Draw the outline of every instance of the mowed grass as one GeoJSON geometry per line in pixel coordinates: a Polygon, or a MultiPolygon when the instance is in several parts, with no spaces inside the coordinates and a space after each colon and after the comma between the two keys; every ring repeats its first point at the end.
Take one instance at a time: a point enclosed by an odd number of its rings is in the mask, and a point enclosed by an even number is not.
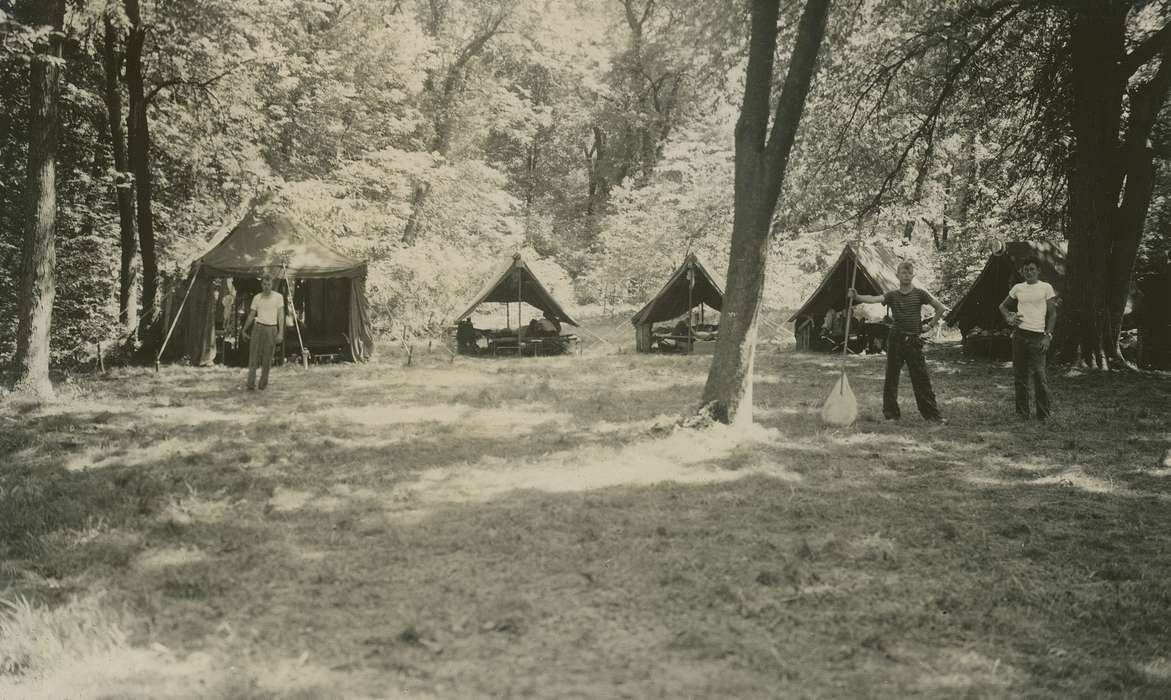
{"type": "Polygon", "coordinates": [[[78,377],[60,387],[66,400],[42,406],[0,401],[0,616],[0,697],[238,698],[1169,697],[1171,687],[1171,470],[1159,463],[1171,440],[1171,378],[1157,373],[1054,375],[1057,417],[1046,427],[1014,419],[1010,367],[962,358],[954,346],[930,346],[930,363],[948,425],[934,428],[918,418],[904,377],[902,422],[881,422],[882,357],[851,357],[847,366],[862,414],[851,430],[826,430],[816,414],[838,371],[834,359],[762,347],[757,366],[755,431],[677,429],[672,422],[697,408],[710,357],[639,356],[629,352],[628,331],[611,323],[610,345],[595,340],[582,357],[455,360],[417,350],[410,367],[387,353],[369,365],[276,369],[268,392],[244,392],[242,370],[169,367],[78,377]]]}

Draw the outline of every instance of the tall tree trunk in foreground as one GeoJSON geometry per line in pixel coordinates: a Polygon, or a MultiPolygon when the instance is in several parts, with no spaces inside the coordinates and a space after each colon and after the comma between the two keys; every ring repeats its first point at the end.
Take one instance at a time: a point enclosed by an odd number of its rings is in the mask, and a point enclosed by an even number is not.
{"type": "Polygon", "coordinates": [[[1105,305],[1113,220],[1121,182],[1121,171],[1116,149],[1126,84],[1119,65],[1124,53],[1125,9],[1118,8],[1115,12],[1092,17],[1088,11],[1075,14],[1071,27],[1070,46],[1072,74],[1073,102],[1070,118],[1074,138],[1069,185],[1070,206],[1068,276],[1063,338],[1066,345],[1093,366],[1105,365],[1105,341],[1108,311],[1105,305]]]}
{"type": "Polygon", "coordinates": [[[119,320],[127,330],[133,330],[137,324],[137,273],[135,262],[137,251],[137,238],[134,217],[133,182],[128,163],[120,77],[122,58],[118,45],[119,37],[110,17],[106,16],[102,49],[105,84],[105,98],[115,171],[115,193],[119,216],[121,261],[119,279],[119,320]]]}
{"type": "Polygon", "coordinates": [[[26,218],[22,254],[17,340],[15,358],[16,379],[13,390],[38,398],[52,398],[53,390],[49,376],[50,334],[55,287],[56,166],[59,135],[58,101],[62,58],[62,32],[66,0],[41,0],[33,5],[33,22],[40,26],[48,25],[52,30],[44,44],[38,46],[30,62],[29,87],[30,116],[26,202],[26,218]]]}
{"type": "Polygon", "coordinates": [[[804,8],[788,71],[769,133],[769,109],[776,43],[779,0],[753,0],[751,10],[751,33],[744,99],[735,134],[735,173],[734,218],[727,288],[716,349],[702,399],[714,418],[722,422],[739,424],[752,422],[752,381],[756,339],[757,316],[763,288],[770,227],[825,30],[830,0],[808,0],[804,8]]]}
{"type": "Polygon", "coordinates": [[[153,225],[152,198],[152,182],[150,164],[150,141],[147,114],[147,103],[144,84],[143,57],[146,29],[142,22],[138,0],[125,0],[125,10],[131,25],[127,39],[126,62],[126,80],[129,98],[128,133],[129,163],[134,175],[137,212],[137,225],[142,263],[143,279],[142,312],[152,321],[157,317],[158,272],[153,225]]]}
{"type": "Polygon", "coordinates": [[[1143,228],[1154,188],[1153,153],[1148,142],[1154,123],[1171,87],[1171,27],[1165,27],[1126,53],[1128,3],[1117,0],[1085,0],[1074,5],[1069,44],[1073,98],[1070,123],[1074,139],[1069,190],[1071,212],[1068,235],[1067,287],[1059,336],[1061,358],[1100,368],[1125,366],[1119,344],[1121,325],[1143,228]],[[1157,60],[1159,65],[1153,75],[1137,83],[1128,82],[1145,66],[1157,60]]]}

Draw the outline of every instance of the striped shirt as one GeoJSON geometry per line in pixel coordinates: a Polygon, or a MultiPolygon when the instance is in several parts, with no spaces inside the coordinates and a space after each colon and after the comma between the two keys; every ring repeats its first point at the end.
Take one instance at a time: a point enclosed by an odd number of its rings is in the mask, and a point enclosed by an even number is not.
{"type": "Polygon", "coordinates": [[[910,292],[906,293],[896,290],[888,292],[884,295],[883,302],[889,309],[893,320],[893,330],[907,334],[920,335],[922,328],[922,306],[931,304],[931,297],[927,292],[915,286],[910,292]]]}

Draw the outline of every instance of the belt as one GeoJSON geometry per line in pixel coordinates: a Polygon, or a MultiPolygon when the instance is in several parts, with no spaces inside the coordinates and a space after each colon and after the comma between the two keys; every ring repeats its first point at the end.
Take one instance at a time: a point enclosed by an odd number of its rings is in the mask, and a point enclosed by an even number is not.
{"type": "Polygon", "coordinates": [[[272,327],[277,327],[278,324],[264,324],[266,323],[255,322],[255,324],[259,326],[272,327]]]}

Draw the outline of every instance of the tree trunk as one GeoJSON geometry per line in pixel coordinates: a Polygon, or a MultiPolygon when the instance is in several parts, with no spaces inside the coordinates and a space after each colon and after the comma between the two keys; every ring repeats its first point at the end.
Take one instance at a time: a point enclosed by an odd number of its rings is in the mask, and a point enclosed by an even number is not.
{"type": "MultiPolygon", "coordinates": [[[[935,145],[935,141],[933,137],[927,143],[925,154],[917,175],[911,200],[912,204],[917,205],[921,202],[926,181],[931,168],[935,145]]],[[[916,221],[916,217],[912,216],[904,223],[903,236],[904,241],[912,241],[916,221]]]]}
{"type": "Polygon", "coordinates": [[[157,316],[158,266],[156,257],[152,207],[152,181],[150,165],[150,142],[143,72],[143,55],[146,27],[142,24],[138,0],[124,0],[126,13],[131,24],[127,40],[126,63],[126,80],[129,97],[128,130],[129,162],[134,175],[138,235],[141,255],[143,276],[142,311],[152,322],[157,316]]]}
{"type": "Polygon", "coordinates": [[[1119,343],[1123,316],[1129,296],[1137,254],[1154,189],[1155,170],[1149,140],[1155,122],[1171,88],[1171,50],[1165,47],[1134,61],[1125,52],[1127,3],[1098,0],[1083,5],[1072,21],[1070,46],[1074,105],[1071,115],[1074,146],[1070,177],[1069,257],[1067,263],[1067,303],[1060,335],[1062,359],[1075,359],[1097,368],[1131,366],[1123,359],[1119,343]],[[1155,74],[1130,90],[1129,105],[1122,100],[1131,74],[1156,55],[1161,60],[1155,74]],[[1119,137],[1124,112],[1128,121],[1120,144],[1119,137]]]}
{"type": "Polygon", "coordinates": [[[825,30],[830,0],[807,0],[798,29],[798,34],[772,125],[772,134],[768,133],[769,109],[780,0],[753,0],[751,8],[751,34],[744,97],[735,135],[735,172],[734,217],[727,287],[716,350],[703,394],[703,403],[713,418],[725,423],[744,424],[752,422],[752,384],[756,337],[757,315],[763,290],[771,220],[779,197],[787,165],[816,64],[816,60],[825,30]]]}
{"type": "MultiPolygon", "coordinates": [[[[500,30],[501,25],[508,16],[508,12],[499,12],[490,17],[482,28],[460,50],[451,66],[447,69],[435,105],[433,120],[434,134],[431,145],[431,152],[445,157],[449,152],[458,95],[464,84],[468,64],[474,58],[481,54],[487,44],[500,30]]],[[[402,242],[410,246],[418,237],[419,219],[431,189],[430,183],[421,181],[414,186],[412,210],[403,231],[402,242]]],[[[446,18],[447,5],[430,0],[431,22],[427,28],[433,37],[439,33],[446,18]]]]}
{"type": "Polygon", "coordinates": [[[606,134],[600,127],[595,125],[592,130],[593,134],[593,144],[588,149],[584,149],[587,163],[587,215],[593,217],[601,211],[603,203],[608,200],[611,185],[602,170],[604,161],[608,156],[606,134]]]}
{"type": "Polygon", "coordinates": [[[58,102],[62,51],[62,31],[66,0],[44,0],[33,4],[34,22],[54,28],[45,45],[38,46],[30,64],[29,75],[30,117],[27,180],[25,196],[27,214],[23,241],[15,364],[16,378],[13,390],[37,398],[52,398],[54,391],[49,377],[50,335],[55,288],[56,164],[59,136],[58,102]]]}
{"type": "Polygon", "coordinates": [[[976,136],[975,131],[970,131],[965,141],[961,157],[960,166],[958,192],[954,200],[954,220],[958,222],[960,235],[966,236],[973,202],[975,198],[974,194],[979,178],[979,166],[976,154],[976,136]]]}
{"type": "Polygon", "coordinates": [[[1117,350],[1116,338],[1112,348],[1107,347],[1111,254],[1111,241],[1122,177],[1118,154],[1118,139],[1126,79],[1118,67],[1124,55],[1126,7],[1102,1],[1090,3],[1091,7],[1075,14],[1072,22],[1069,49],[1071,57],[1073,105],[1071,123],[1074,139],[1069,180],[1070,215],[1067,269],[1068,277],[1060,355],[1066,359],[1078,359],[1092,367],[1106,367],[1108,355],[1117,350]]]}
{"type": "Polygon", "coordinates": [[[1171,88],[1171,48],[1166,48],[1161,52],[1159,68],[1151,79],[1132,90],[1130,96],[1128,129],[1121,153],[1121,165],[1125,174],[1125,187],[1115,226],[1109,284],[1107,340],[1110,344],[1111,354],[1119,363],[1123,362],[1119,341],[1126,304],[1130,297],[1131,283],[1134,276],[1136,259],[1155,187],[1156,172],[1153,149],[1150,144],[1150,134],[1171,88]]]}
{"type": "Polygon", "coordinates": [[[413,194],[412,207],[402,238],[403,245],[413,245],[417,239],[419,227],[419,220],[430,189],[430,184],[426,182],[420,182],[415,185],[413,194]]]}
{"type": "Polygon", "coordinates": [[[119,39],[111,18],[106,16],[103,49],[103,65],[105,76],[105,98],[115,170],[115,194],[119,214],[121,262],[119,280],[119,319],[126,331],[131,331],[137,326],[137,270],[135,265],[137,240],[134,218],[133,181],[127,158],[125,130],[123,124],[122,96],[119,76],[122,59],[117,46],[119,39]]]}

